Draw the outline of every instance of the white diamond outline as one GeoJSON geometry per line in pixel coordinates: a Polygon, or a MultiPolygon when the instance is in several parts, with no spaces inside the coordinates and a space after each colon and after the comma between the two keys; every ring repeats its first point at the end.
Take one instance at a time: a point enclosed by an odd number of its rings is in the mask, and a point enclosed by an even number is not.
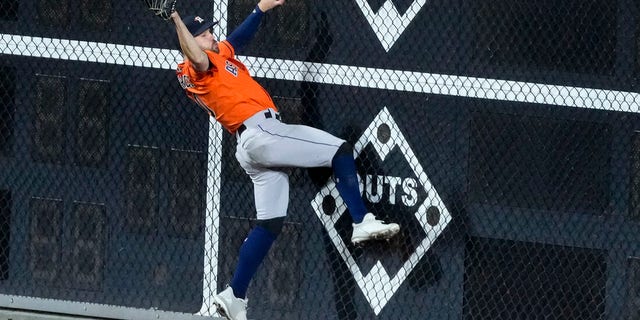
{"type": "MultiPolygon", "coordinates": [[[[399,147],[405,158],[427,194],[427,197],[419,207],[414,215],[426,234],[424,238],[392,279],[378,259],[367,275],[363,275],[355,259],[348,250],[346,245],[335,228],[335,224],[346,210],[346,206],[339,195],[334,183],[331,179],[316,195],[311,204],[317,216],[327,231],[335,247],[353,275],[356,282],[377,316],[390,300],[408,276],[452,219],[450,213],[418,161],[403,134],[385,106],[377,115],[354,146],[354,156],[358,157],[365,146],[371,143],[383,161],[395,147],[399,147]],[[440,211],[440,218],[436,226],[428,225],[426,211],[429,206],[436,206],[440,211]],[[336,210],[329,216],[323,212],[322,205],[324,197],[330,195],[335,199],[336,210]],[[377,128],[383,124],[389,125],[391,136],[385,144],[377,140],[377,128]]],[[[362,180],[360,182],[362,194],[362,180]]]]}
{"type": "Polygon", "coordinates": [[[367,0],[355,0],[360,8],[384,49],[387,53],[403,33],[419,12],[425,5],[427,0],[415,0],[404,14],[400,14],[398,10],[391,0],[387,0],[375,14],[367,0]]]}

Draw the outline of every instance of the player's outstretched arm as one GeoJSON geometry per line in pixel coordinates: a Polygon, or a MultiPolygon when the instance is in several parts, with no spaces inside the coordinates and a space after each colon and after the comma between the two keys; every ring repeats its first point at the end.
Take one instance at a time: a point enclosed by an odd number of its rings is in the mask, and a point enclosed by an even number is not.
{"type": "Polygon", "coordinates": [[[182,52],[193,65],[197,71],[206,71],[209,67],[209,59],[207,55],[200,47],[182,20],[177,11],[173,11],[170,16],[174,23],[182,52]]]}
{"type": "Polygon", "coordinates": [[[233,46],[236,51],[242,50],[242,48],[246,46],[256,33],[263,15],[267,11],[275,7],[283,4],[285,0],[261,0],[251,14],[227,37],[227,41],[233,46]]]}

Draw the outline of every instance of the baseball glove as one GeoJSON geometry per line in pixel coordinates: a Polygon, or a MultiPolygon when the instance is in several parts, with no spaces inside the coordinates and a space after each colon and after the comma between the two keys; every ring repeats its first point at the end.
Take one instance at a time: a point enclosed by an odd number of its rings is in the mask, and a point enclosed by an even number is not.
{"type": "Polygon", "coordinates": [[[147,0],[148,8],[153,11],[155,15],[160,17],[165,20],[171,20],[171,15],[175,10],[177,0],[147,0]]]}

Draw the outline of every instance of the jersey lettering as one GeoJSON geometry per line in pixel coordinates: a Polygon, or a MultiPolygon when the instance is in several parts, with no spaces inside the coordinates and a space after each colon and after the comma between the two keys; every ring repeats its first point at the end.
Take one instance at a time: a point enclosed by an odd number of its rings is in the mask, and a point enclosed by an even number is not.
{"type": "Polygon", "coordinates": [[[192,88],[196,86],[191,82],[191,81],[188,75],[184,74],[180,74],[182,75],[178,75],[178,79],[179,83],[183,89],[192,88]]]}
{"type": "Polygon", "coordinates": [[[225,68],[228,72],[232,74],[236,77],[238,76],[238,67],[228,60],[225,63],[225,68]]]}

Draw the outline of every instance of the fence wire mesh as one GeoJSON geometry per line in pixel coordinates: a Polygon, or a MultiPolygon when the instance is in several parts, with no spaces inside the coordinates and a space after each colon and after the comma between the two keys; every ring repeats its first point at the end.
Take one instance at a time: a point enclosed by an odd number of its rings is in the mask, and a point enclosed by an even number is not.
{"type": "MultiPolygon", "coordinates": [[[[249,289],[249,319],[639,319],[640,313],[640,130],[638,83],[638,1],[414,0],[291,0],[265,15],[254,39],[238,56],[273,97],[286,123],[311,125],[343,138],[354,145],[363,198],[372,213],[403,226],[397,238],[360,247],[350,244],[351,221],[331,179],[331,170],[288,168],[291,187],[289,211],[283,231],[249,289]]],[[[228,285],[243,241],[256,222],[252,183],[235,159],[235,139],[184,96],[173,71],[181,58],[173,25],[153,16],[145,1],[103,0],[3,0],[0,5],[0,294],[216,316],[211,297],[228,285]]],[[[177,8],[183,15],[194,14],[221,21],[212,31],[220,39],[237,27],[254,8],[258,0],[178,0],[177,8]]]]}

